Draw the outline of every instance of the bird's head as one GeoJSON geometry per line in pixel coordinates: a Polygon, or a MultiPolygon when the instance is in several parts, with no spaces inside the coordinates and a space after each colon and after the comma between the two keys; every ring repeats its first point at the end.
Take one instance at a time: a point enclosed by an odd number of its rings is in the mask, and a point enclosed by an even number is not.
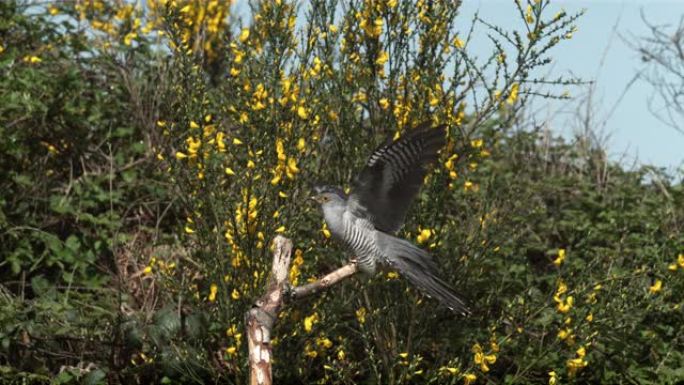
{"type": "Polygon", "coordinates": [[[322,206],[329,205],[340,204],[344,204],[347,198],[347,197],[343,190],[339,188],[332,186],[315,186],[314,189],[314,195],[310,198],[322,206]]]}

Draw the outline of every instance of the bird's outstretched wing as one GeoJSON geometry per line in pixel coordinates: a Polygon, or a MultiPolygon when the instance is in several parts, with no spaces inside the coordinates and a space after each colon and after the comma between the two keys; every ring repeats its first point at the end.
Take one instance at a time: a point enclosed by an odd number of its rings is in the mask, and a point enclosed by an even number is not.
{"type": "Polygon", "coordinates": [[[356,214],[370,218],[377,229],[389,233],[395,233],[402,227],[406,213],[412,201],[422,185],[428,166],[437,159],[437,153],[445,144],[445,126],[431,127],[430,123],[423,123],[398,140],[382,146],[375,150],[369,158],[364,168],[354,181],[349,199],[350,207],[356,214]]]}

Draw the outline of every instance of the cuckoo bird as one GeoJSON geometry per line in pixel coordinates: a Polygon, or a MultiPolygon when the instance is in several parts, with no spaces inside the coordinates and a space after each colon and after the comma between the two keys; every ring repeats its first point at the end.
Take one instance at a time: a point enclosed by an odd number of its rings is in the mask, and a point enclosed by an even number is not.
{"type": "Polygon", "coordinates": [[[431,127],[429,123],[420,125],[399,139],[376,149],[370,156],[361,172],[354,180],[349,194],[335,186],[317,186],[313,197],[321,206],[326,223],[332,235],[355,254],[360,271],[373,274],[377,265],[385,266],[398,272],[428,296],[433,297],[453,311],[465,315],[470,313],[465,303],[438,274],[439,268],[430,254],[408,241],[394,236],[402,226],[409,207],[421,187],[428,168],[437,158],[437,153],[445,144],[445,126],[431,127]]]}

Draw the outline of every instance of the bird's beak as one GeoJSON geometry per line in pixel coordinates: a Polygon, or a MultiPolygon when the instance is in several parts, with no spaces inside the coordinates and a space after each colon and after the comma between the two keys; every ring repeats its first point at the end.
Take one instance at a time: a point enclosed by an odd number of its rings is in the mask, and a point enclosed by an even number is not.
{"type": "Polygon", "coordinates": [[[309,201],[315,203],[319,203],[318,195],[313,195],[308,198],[309,201]]]}

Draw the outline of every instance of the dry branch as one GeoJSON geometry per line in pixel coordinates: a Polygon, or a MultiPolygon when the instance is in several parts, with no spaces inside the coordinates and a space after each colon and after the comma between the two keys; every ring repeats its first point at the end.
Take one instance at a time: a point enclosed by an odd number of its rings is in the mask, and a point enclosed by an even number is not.
{"type": "MultiPolygon", "coordinates": [[[[245,315],[246,333],[248,341],[250,376],[250,385],[272,385],[272,357],[271,334],[274,325],[284,301],[285,289],[288,285],[288,275],[290,267],[292,247],[292,242],[287,238],[277,235],[273,242],[274,258],[271,272],[267,285],[265,294],[257,300],[249,311],[245,315]]],[[[315,294],[355,274],[359,270],[356,261],[352,261],[347,264],[318,280],[314,282],[298,287],[291,288],[290,293],[293,298],[300,298],[315,294]]]]}
{"type": "Polygon", "coordinates": [[[283,289],[287,281],[291,258],[292,242],[288,239],[278,235],[273,241],[274,249],[274,257],[271,274],[268,281],[266,293],[256,301],[252,308],[246,314],[246,327],[248,342],[250,374],[250,385],[272,385],[272,375],[271,362],[272,355],[271,332],[278,314],[283,302],[283,289]]]}
{"type": "Polygon", "coordinates": [[[333,285],[355,274],[358,270],[358,266],[355,260],[350,262],[316,281],[302,286],[295,287],[291,289],[291,296],[296,299],[312,295],[324,290],[333,285]]]}

